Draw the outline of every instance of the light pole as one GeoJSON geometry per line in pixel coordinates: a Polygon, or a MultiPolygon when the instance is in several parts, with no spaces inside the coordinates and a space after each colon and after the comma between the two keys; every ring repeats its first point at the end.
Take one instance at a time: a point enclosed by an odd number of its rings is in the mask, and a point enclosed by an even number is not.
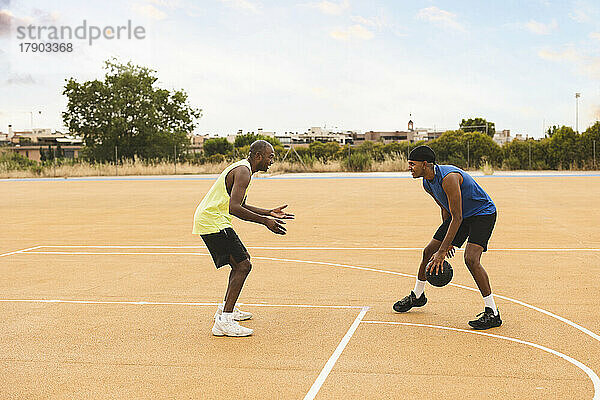
{"type": "Polygon", "coordinates": [[[576,94],[575,92],[576,104],[576,133],[579,133],[578,128],[578,100],[581,95],[581,93],[577,92],[576,94]]]}
{"type": "MultiPolygon", "coordinates": [[[[29,113],[30,115],[30,127],[33,134],[33,115],[35,111],[16,111],[16,113],[22,113],[24,114],[29,113]]],[[[40,116],[42,113],[42,111],[37,111],[37,112],[40,116]]]]}
{"type": "MultiPolygon", "coordinates": [[[[33,133],[33,117],[34,111],[28,111],[28,112],[30,115],[30,125],[32,133],[33,133]]],[[[37,111],[38,115],[41,115],[42,113],[42,111],[37,111]]]]}

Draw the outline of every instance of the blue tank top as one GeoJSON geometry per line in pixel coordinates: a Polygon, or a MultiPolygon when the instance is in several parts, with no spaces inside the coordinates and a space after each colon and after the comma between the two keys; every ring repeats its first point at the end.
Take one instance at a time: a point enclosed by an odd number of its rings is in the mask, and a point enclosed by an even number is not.
{"type": "Polygon", "coordinates": [[[479,215],[488,215],[496,212],[496,208],[493,202],[489,196],[468,173],[457,167],[450,165],[434,165],[435,175],[432,181],[423,178],[423,186],[426,191],[432,194],[435,199],[450,213],[450,210],[447,196],[442,186],[442,181],[444,177],[450,173],[456,172],[461,174],[463,181],[460,186],[461,192],[463,218],[479,215]]]}

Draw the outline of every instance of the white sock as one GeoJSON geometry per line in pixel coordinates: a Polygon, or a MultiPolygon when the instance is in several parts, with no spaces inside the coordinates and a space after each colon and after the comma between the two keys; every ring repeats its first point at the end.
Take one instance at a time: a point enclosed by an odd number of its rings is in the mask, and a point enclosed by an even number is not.
{"type": "Polygon", "coordinates": [[[426,281],[422,281],[417,278],[413,292],[414,292],[416,297],[419,298],[420,298],[424,291],[424,289],[426,281]]]}
{"type": "Polygon", "coordinates": [[[491,294],[483,298],[485,305],[485,307],[488,307],[492,309],[494,313],[494,315],[498,315],[498,311],[493,297],[493,294],[491,294]]]}
{"type": "Polygon", "coordinates": [[[233,320],[233,314],[232,312],[230,313],[223,312],[221,315],[221,320],[224,322],[232,322],[233,320]]]}

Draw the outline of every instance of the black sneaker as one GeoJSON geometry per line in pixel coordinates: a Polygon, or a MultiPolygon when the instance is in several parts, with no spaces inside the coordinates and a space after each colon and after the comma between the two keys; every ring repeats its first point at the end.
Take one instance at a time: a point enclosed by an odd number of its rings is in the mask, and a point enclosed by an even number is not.
{"type": "Polygon", "coordinates": [[[393,306],[394,311],[399,312],[405,312],[409,311],[413,307],[419,307],[423,306],[427,303],[427,299],[424,293],[417,299],[413,290],[411,293],[395,303],[393,306]]]}
{"type": "Polygon", "coordinates": [[[492,308],[486,306],[484,312],[477,315],[478,319],[469,321],[470,326],[477,330],[483,330],[495,327],[499,327],[502,323],[499,311],[497,315],[494,315],[492,308]]]}

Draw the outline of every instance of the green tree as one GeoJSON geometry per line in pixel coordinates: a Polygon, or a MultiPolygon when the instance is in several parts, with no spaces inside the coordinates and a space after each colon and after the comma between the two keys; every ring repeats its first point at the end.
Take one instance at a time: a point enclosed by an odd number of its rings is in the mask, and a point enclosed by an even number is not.
{"type": "Polygon", "coordinates": [[[548,159],[550,168],[567,169],[573,167],[581,166],[582,162],[581,141],[581,135],[579,135],[570,127],[562,126],[549,139],[549,150],[548,159]]]}
{"type": "Polygon", "coordinates": [[[480,132],[485,133],[489,136],[493,138],[495,131],[495,125],[493,122],[489,122],[485,119],[481,118],[470,118],[468,119],[462,119],[460,125],[460,129],[466,132],[480,132]]]}
{"type": "Polygon", "coordinates": [[[187,136],[196,126],[195,120],[201,116],[201,110],[188,105],[188,95],[182,90],[170,91],[156,87],[156,71],[143,67],[134,65],[130,62],[122,64],[113,59],[105,62],[106,73],[103,81],[96,80],[79,83],[73,78],[67,79],[63,93],[68,98],[67,111],[62,114],[64,123],[70,130],[83,136],[85,149],[84,153],[87,158],[97,161],[115,160],[115,146],[117,146],[119,159],[132,159],[137,157],[142,159],[171,158],[176,147],[178,153],[184,151],[189,143],[187,136]]]}
{"type": "Polygon", "coordinates": [[[592,126],[588,127],[586,131],[581,134],[581,138],[582,156],[586,163],[590,166],[594,168],[599,164],[600,158],[600,122],[596,121],[592,126]],[[596,164],[594,166],[594,153],[595,157],[596,164]],[[593,152],[595,147],[595,153],[593,152]]]}
{"type": "Polygon", "coordinates": [[[203,146],[203,150],[206,157],[209,157],[216,154],[226,155],[233,150],[233,144],[229,142],[226,138],[214,138],[212,139],[208,139],[204,141],[203,146]]]}
{"type": "Polygon", "coordinates": [[[317,141],[309,144],[309,150],[312,155],[316,158],[322,161],[327,161],[335,159],[340,150],[340,146],[338,142],[328,142],[324,143],[317,141]]]}
{"type": "Polygon", "coordinates": [[[546,134],[545,132],[546,137],[552,137],[555,132],[558,131],[559,127],[555,125],[553,125],[547,129],[546,134]]]}
{"type": "Polygon", "coordinates": [[[384,160],[386,152],[385,153],[386,146],[380,141],[376,142],[370,141],[366,141],[359,146],[352,148],[351,152],[360,152],[365,153],[370,156],[373,161],[380,162],[384,160]]]}
{"type": "Polygon", "coordinates": [[[459,130],[457,131],[447,131],[438,138],[427,143],[436,153],[436,161],[439,163],[446,163],[458,166],[463,168],[468,167],[479,167],[486,160],[490,162],[494,165],[499,165],[502,161],[502,149],[489,136],[479,132],[464,132],[459,130]]]}
{"type": "Polygon", "coordinates": [[[503,158],[502,167],[506,169],[520,170],[531,169],[539,170],[550,168],[547,161],[548,157],[548,149],[549,139],[535,140],[531,138],[525,141],[521,140],[516,140],[506,143],[502,146],[503,158]]]}
{"type": "Polygon", "coordinates": [[[427,143],[434,151],[436,154],[436,162],[442,164],[446,164],[446,163],[458,166],[464,168],[467,166],[467,144],[464,138],[465,133],[459,130],[457,131],[447,131],[438,138],[427,143]]]}
{"type": "Polygon", "coordinates": [[[40,155],[40,161],[43,162],[47,160],[47,156],[45,151],[44,150],[42,146],[41,145],[39,149],[40,155]]]}

